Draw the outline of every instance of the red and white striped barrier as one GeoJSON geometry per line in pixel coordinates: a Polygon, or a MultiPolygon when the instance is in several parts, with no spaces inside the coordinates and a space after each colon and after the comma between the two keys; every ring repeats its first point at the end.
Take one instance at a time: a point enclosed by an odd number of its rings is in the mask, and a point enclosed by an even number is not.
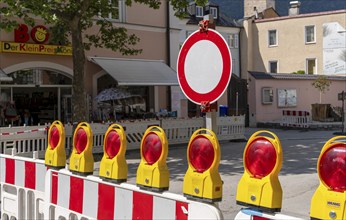
{"type": "Polygon", "coordinates": [[[44,192],[44,180],[46,173],[46,168],[43,160],[36,160],[28,158],[7,156],[8,155],[1,155],[0,160],[0,182],[7,184],[11,184],[20,187],[39,191],[44,192]]]}
{"type": "Polygon", "coordinates": [[[51,171],[50,169],[46,177],[46,185],[49,189],[46,194],[45,201],[49,201],[49,210],[54,210],[54,212],[46,213],[45,216],[50,216],[54,219],[59,219],[73,215],[78,218],[101,219],[202,219],[222,219],[221,212],[212,205],[202,203],[188,200],[185,197],[167,192],[161,194],[142,190],[139,187],[125,183],[118,185],[106,182],[97,177],[93,176],[84,177],[72,174],[69,170],[51,171]]]}
{"type": "Polygon", "coordinates": [[[0,136],[4,136],[17,135],[21,134],[32,133],[42,131],[48,131],[48,127],[43,128],[35,129],[21,131],[11,132],[6,132],[0,133],[0,136]]]}
{"type": "Polygon", "coordinates": [[[0,163],[1,207],[1,218],[6,219],[43,219],[43,205],[45,189],[45,184],[44,180],[46,173],[46,168],[44,162],[45,161],[28,158],[12,156],[0,154],[0,163]]]}
{"type": "Polygon", "coordinates": [[[174,194],[169,192],[157,193],[143,190],[134,185],[123,183],[119,185],[107,182],[98,177],[90,175],[86,177],[76,175],[65,169],[57,171],[46,168],[43,160],[34,159],[0,154],[0,170],[1,214],[1,219],[180,219],[224,219],[221,212],[215,205],[189,200],[181,195],[174,194]]]}
{"type": "Polygon", "coordinates": [[[310,126],[311,120],[310,113],[306,111],[299,111],[287,110],[283,110],[282,120],[280,124],[281,126],[288,127],[307,128],[310,126]]]}

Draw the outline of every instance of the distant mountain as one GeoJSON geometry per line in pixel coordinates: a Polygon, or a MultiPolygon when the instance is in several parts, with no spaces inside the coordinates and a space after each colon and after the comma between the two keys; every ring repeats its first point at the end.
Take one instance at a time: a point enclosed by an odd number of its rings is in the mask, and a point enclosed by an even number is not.
{"type": "MultiPolygon", "coordinates": [[[[300,12],[302,14],[317,12],[328,11],[335,10],[346,9],[346,0],[300,0],[301,3],[300,12]]],[[[243,18],[244,12],[244,0],[210,0],[219,5],[222,13],[231,18],[238,19],[243,18]]],[[[275,9],[279,14],[280,16],[284,16],[288,15],[289,2],[293,0],[276,0],[276,5],[275,9]]]]}

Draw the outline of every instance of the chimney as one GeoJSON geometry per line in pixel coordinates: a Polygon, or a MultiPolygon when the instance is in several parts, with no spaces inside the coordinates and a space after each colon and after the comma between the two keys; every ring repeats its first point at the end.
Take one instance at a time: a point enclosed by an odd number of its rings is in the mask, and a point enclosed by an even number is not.
{"type": "Polygon", "coordinates": [[[289,14],[288,12],[289,16],[298,15],[299,15],[299,11],[301,3],[300,1],[290,1],[290,3],[289,14]]]}
{"type": "Polygon", "coordinates": [[[254,8],[255,15],[255,19],[258,19],[259,18],[258,13],[256,6],[254,8]]]}

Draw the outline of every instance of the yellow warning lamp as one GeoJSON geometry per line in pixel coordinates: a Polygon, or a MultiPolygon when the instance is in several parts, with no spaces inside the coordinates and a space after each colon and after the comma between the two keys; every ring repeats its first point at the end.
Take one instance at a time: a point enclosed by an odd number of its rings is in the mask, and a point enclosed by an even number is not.
{"type": "Polygon", "coordinates": [[[45,165],[51,168],[57,169],[64,168],[66,164],[65,140],[65,130],[63,124],[59,121],[54,121],[51,125],[48,132],[48,145],[45,154],[45,165]]]}
{"type": "Polygon", "coordinates": [[[281,144],[279,138],[273,133],[265,130],[261,130],[254,133],[248,141],[243,154],[244,173],[238,184],[236,198],[237,204],[246,206],[259,208],[261,210],[271,212],[277,212],[281,211],[282,201],[282,189],[278,177],[282,164],[283,158],[281,144]],[[264,134],[268,136],[261,136],[258,134],[264,134]]]}
{"type": "Polygon", "coordinates": [[[187,150],[188,169],[185,175],[183,183],[183,193],[187,198],[209,202],[216,202],[222,200],[222,182],[221,177],[218,171],[218,167],[220,162],[220,148],[219,143],[217,137],[214,132],[208,129],[203,128],[194,132],[190,139],[187,150]]]}
{"type": "Polygon", "coordinates": [[[92,130],[89,124],[85,122],[80,122],[75,130],[73,138],[73,148],[72,153],[70,159],[69,169],[73,172],[78,172],[76,173],[86,175],[88,174],[92,174],[93,172],[94,160],[92,152],[93,136],[92,130]]]}
{"type": "Polygon", "coordinates": [[[111,124],[105,134],[104,141],[104,153],[102,159],[100,163],[100,177],[101,177],[109,181],[115,182],[117,183],[126,182],[128,172],[128,168],[125,157],[126,147],[127,141],[125,132],[122,126],[118,124],[111,124]]]}
{"type": "Polygon", "coordinates": [[[168,190],[169,186],[169,171],[166,162],[167,157],[168,153],[168,142],[165,133],[163,129],[157,126],[150,126],[146,131],[142,139],[140,148],[141,156],[141,160],[139,166],[137,170],[137,176],[136,183],[139,187],[147,189],[154,191],[161,191],[168,190]]]}
{"type": "Polygon", "coordinates": [[[320,183],[311,200],[310,215],[311,219],[337,219],[346,220],[346,136],[336,136],[326,142],[321,151],[317,164],[317,169],[320,181],[320,183]]]}

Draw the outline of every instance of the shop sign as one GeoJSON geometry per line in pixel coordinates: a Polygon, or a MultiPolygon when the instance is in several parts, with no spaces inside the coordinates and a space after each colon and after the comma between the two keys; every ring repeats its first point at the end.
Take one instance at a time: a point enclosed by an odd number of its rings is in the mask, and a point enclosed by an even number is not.
{"type": "Polygon", "coordinates": [[[14,30],[14,42],[1,42],[1,46],[0,51],[6,53],[21,53],[34,54],[57,55],[61,55],[72,56],[72,47],[68,46],[54,45],[49,45],[45,44],[49,39],[49,33],[47,28],[42,25],[38,25],[33,27],[30,32],[28,26],[24,24],[20,24],[17,29],[14,30]],[[31,39],[36,43],[27,43],[31,39]]]}
{"type": "Polygon", "coordinates": [[[53,45],[35,44],[26,43],[6,42],[1,42],[1,52],[8,53],[19,53],[36,54],[57,55],[62,55],[71,56],[72,54],[72,47],[68,46],[53,45]]]}
{"type": "Polygon", "coordinates": [[[18,28],[14,30],[14,34],[15,42],[20,43],[26,43],[29,39],[30,37],[31,35],[32,40],[38,44],[43,44],[48,41],[49,37],[49,33],[47,28],[46,27],[42,25],[38,25],[32,28],[31,32],[30,30],[30,35],[29,37],[29,31],[28,26],[24,24],[20,24],[18,28]]]}

